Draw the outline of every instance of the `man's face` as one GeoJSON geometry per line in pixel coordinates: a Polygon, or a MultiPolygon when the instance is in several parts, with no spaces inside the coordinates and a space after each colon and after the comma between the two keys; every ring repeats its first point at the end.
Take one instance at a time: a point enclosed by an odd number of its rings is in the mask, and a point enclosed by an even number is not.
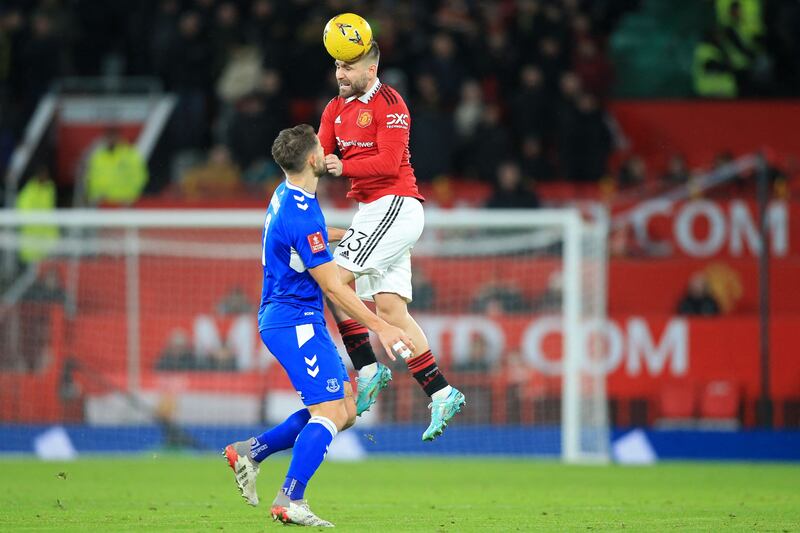
{"type": "Polygon", "coordinates": [[[317,145],[315,150],[313,153],[309,163],[312,167],[315,177],[321,177],[327,173],[327,169],[324,160],[325,155],[322,147],[319,141],[317,141],[317,145]]]}
{"type": "Polygon", "coordinates": [[[337,84],[339,88],[339,95],[344,98],[348,98],[352,96],[359,96],[365,93],[369,84],[370,69],[369,62],[365,61],[360,61],[349,63],[337,60],[335,63],[337,84]]]}

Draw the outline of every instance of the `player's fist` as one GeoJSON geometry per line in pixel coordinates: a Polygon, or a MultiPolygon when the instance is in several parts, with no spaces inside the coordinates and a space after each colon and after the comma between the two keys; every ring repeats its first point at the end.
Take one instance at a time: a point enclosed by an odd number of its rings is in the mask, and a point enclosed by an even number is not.
{"type": "Polygon", "coordinates": [[[334,176],[341,176],[342,174],[343,166],[342,162],[336,155],[332,154],[325,155],[325,162],[328,173],[334,176]]]}
{"type": "Polygon", "coordinates": [[[414,345],[410,338],[400,328],[387,324],[380,330],[376,331],[380,341],[390,359],[395,360],[398,355],[405,359],[412,356],[415,349],[414,345]]]}

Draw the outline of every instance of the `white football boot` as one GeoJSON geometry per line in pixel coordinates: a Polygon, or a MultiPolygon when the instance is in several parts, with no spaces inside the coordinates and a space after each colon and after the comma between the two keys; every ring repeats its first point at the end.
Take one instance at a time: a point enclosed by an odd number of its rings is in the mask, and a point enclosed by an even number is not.
{"type": "Polygon", "coordinates": [[[234,472],[235,476],[235,481],[241,495],[249,505],[256,506],[259,504],[259,500],[256,488],[256,479],[259,472],[258,464],[249,457],[250,445],[250,440],[236,442],[229,445],[224,449],[223,454],[228,464],[234,472]]]}
{"type": "Polygon", "coordinates": [[[320,518],[311,511],[306,500],[290,500],[281,492],[272,504],[271,513],[273,520],[282,522],[284,524],[292,524],[304,526],[321,527],[336,527],[332,523],[320,518]]]}

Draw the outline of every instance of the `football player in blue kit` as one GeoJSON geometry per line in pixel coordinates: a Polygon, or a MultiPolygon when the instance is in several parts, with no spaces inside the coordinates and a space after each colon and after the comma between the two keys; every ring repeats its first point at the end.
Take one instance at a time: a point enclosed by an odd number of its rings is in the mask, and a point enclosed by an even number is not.
{"type": "MultiPolygon", "coordinates": [[[[355,422],[356,412],[352,389],[346,370],[327,329],[323,311],[323,296],[327,297],[375,333],[391,358],[414,347],[411,340],[398,328],[389,324],[370,311],[349,287],[340,280],[338,269],[328,248],[328,230],[316,196],[318,178],[326,173],[323,149],[312,126],[300,125],[280,132],[272,147],[273,158],[285,172],[287,179],[274,191],[264,222],[262,241],[263,290],[258,317],[259,329],[263,342],[284,368],[306,407],[292,414],[282,423],[258,436],[228,445],[223,453],[233,471],[242,496],[252,505],[257,505],[256,479],[261,461],[277,451],[293,448],[292,458],[285,481],[271,508],[272,519],[300,525],[331,527],[331,523],[318,517],[310,510],[304,494],[307,484],[324,459],[328,447],[337,433],[351,426],[355,422]]],[[[340,239],[344,230],[330,229],[340,239]]]]}

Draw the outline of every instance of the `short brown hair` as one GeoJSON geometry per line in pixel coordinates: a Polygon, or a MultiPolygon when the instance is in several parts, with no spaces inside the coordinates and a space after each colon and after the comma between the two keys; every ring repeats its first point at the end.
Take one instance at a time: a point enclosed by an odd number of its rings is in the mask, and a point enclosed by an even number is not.
{"type": "Polygon", "coordinates": [[[288,173],[293,173],[300,172],[305,167],[308,154],[316,147],[317,142],[317,138],[313,127],[307,124],[301,124],[294,127],[285,129],[281,131],[275,140],[272,146],[271,151],[273,158],[282,169],[288,173]]]}
{"type": "Polygon", "coordinates": [[[380,52],[379,47],[377,42],[373,40],[373,41],[370,47],[356,62],[366,61],[367,62],[373,62],[377,65],[379,62],[380,56],[380,52]]]}

